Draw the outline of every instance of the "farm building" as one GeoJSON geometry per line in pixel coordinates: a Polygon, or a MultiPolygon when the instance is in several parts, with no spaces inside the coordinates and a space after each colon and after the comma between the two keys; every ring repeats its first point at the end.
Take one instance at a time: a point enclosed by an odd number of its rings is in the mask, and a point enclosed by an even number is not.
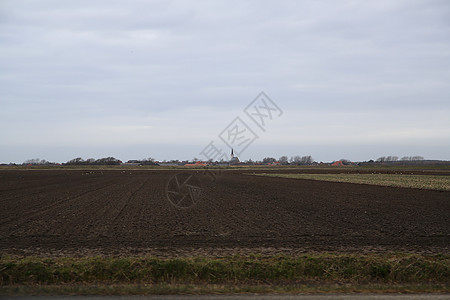
{"type": "Polygon", "coordinates": [[[344,166],[343,162],[341,161],[337,161],[333,163],[332,162],[331,166],[344,166]]]}

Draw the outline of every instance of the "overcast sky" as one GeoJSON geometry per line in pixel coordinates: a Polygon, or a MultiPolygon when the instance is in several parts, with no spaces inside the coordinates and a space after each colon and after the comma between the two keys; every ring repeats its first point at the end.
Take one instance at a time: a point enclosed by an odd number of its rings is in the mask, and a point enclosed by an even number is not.
{"type": "Polygon", "coordinates": [[[0,163],[21,162],[32,157],[61,162],[80,156],[84,158],[113,156],[122,160],[153,157],[159,160],[201,158],[200,152],[212,141],[228,153],[228,149],[218,136],[238,115],[259,137],[241,153],[241,159],[301,155],[312,155],[316,161],[331,161],[340,159],[367,160],[387,155],[420,155],[430,159],[450,159],[450,0],[408,0],[226,1],[48,1],[0,0],[0,163]],[[242,111],[263,90],[284,113],[267,120],[264,132],[242,111]]]}

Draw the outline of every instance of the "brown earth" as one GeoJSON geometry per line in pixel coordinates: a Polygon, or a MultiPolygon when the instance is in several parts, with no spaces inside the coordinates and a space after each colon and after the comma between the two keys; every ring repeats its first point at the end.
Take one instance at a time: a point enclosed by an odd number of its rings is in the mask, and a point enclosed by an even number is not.
{"type": "Polygon", "coordinates": [[[224,171],[221,175],[196,171],[133,170],[113,171],[47,170],[1,170],[0,175],[0,254],[37,255],[140,255],[145,254],[162,256],[209,255],[216,256],[255,253],[268,254],[282,253],[297,254],[307,252],[370,252],[397,251],[429,253],[448,252],[450,248],[450,192],[375,186],[354,184],[255,176],[243,174],[254,172],[247,170],[224,171]],[[178,188],[172,176],[177,175],[179,185],[192,174],[191,185],[182,187],[179,194],[173,193],[178,188]]]}

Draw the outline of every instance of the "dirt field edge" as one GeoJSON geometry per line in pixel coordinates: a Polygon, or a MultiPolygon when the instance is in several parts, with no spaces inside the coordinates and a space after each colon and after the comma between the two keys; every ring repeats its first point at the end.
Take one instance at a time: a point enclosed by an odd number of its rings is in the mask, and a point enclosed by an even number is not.
{"type": "Polygon", "coordinates": [[[18,296],[37,295],[41,296],[50,295],[181,295],[186,294],[190,295],[211,294],[307,294],[330,293],[387,293],[400,294],[425,293],[446,294],[450,293],[449,287],[442,284],[419,284],[413,285],[395,284],[377,284],[359,285],[332,283],[322,283],[318,282],[313,284],[283,285],[235,285],[213,284],[145,284],[141,285],[135,284],[93,285],[24,285],[6,286],[0,287],[0,295],[11,296],[18,296]]]}

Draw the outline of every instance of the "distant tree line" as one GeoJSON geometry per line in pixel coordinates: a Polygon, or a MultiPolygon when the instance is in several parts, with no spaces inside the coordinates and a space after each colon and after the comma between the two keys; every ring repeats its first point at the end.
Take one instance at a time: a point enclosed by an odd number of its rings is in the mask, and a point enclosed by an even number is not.
{"type": "Polygon", "coordinates": [[[382,163],[387,162],[406,161],[423,161],[424,159],[424,157],[420,156],[405,156],[403,157],[399,160],[398,156],[382,156],[384,157],[380,157],[375,161],[382,163]]]}
{"type": "MultiPolygon", "coordinates": [[[[290,158],[289,163],[289,164],[302,165],[309,165],[313,163],[314,163],[314,159],[309,155],[305,156],[294,156],[290,158]]],[[[284,158],[283,159],[284,161],[284,158]]]]}
{"type": "MultiPolygon", "coordinates": [[[[277,159],[273,157],[266,157],[261,160],[254,161],[251,159],[238,163],[244,165],[266,165],[270,164],[291,165],[310,165],[319,164],[309,155],[302,156],[298,155],[289,157],[285,155],[277,159]]],[[[371,160],[357,163],[358,165],[383,164],[409,165],[414,164],[435,163],[448,163],[445,161],[434,161],[426,160],[421,156],[404,156],[400,158],[397,156],[382,156],[375,160],[371,160]]],[[[62,165],[121,165],[122,161],[113,157],[107,157],[98,159],[90,158],[85,160],[81,157],[77,157],[66,162],[62,165]]],[[[197,157],[192,160],[172,160],[159,162],[150,157],[138,160],[129,160],[124,164],[143,165],[183,165],[198,162],[197,157]]],[[[22,165],[59,165],[59,163],[50,162],[43,159],[36,158],[26,160],[22,165]]],[[[228,162],[223,160],[219,161],[208,160],[209,165],[217,165],[228,164],[228,162]]],[[[349,165],[356,164],[347,159],[341,159],[340,161],[344,165],[349,165]]]]}
{"type": "Polygon", "coordinates": [[[23,165],[54,165],[57,163],[46,161],[48,160],[36,158],[34,159],[29,159],[24,162],[23,165]]]}
{"type": "Polygon", "coordinates": [[[267,164],[278,162],[282,165],[309,165],[314,163],[314,158],[313,160],[312,156],[308,155],[309,156],[292,156],[290,159],[286,156],[281,156],[277,161],[275,158],[271,157],[266,157],[261,161],[256,161],[255,164],[260,164],[258,163],[267,164]]]}
{"type": "Polygon", "coordinates": [[[90,158],[86,160],[80,157],[79,157],[68,161],[69,162],[64,163],[64,165],[119,165],[123,162],[113,157],[109,157],[103,158],[98,159],[90,158]]]}
{"type": "Polygon", "coordinates": [[[155,161],[155,159],[153,158],[143,158],[145,159],[137,160],[130,160],[125,163],[130,164],[148,165],[158,165],[155,161]]]}
{"type": "Polygon", "coordinates": [[[423,161],[424,159],[424,157],[420,156],[405,156],[401,158],[400,161],[423,161]]]}

